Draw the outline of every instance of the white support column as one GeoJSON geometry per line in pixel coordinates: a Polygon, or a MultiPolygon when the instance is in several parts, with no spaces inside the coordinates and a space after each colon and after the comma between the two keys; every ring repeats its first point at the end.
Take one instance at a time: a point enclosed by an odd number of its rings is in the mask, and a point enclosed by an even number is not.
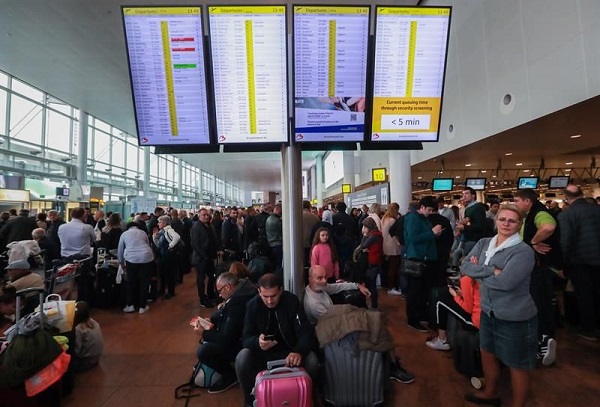
{"type": "Polygon", "coordinates": [[[143,175],[144,173],[143,186],[143,193],[144,197],[149,197],[150,181],[150,160],[151,156],[150,147],[144,147],[144,170],[143,175]]]}
{"type": "Polygon", "coordinates": [[[323,164],[323,155],[318,155],[316,158],[316,192],[317,206],[323,206],[323,187],[324,183],[323,164]]]}
{"type": "Polygon", "coordinates": [[[410,156],[410,151],[396,150],[393,151],[389,151],[389,171],[390,193],[390,202],[396,202],[399,204],[401,213],[406,213],[409,203],[412,199],[411,171],[410,156]]]}
{"type": "Polygon", "coordinates": [[[80,109],[79,113],[78,142],[77,172],[77,180],[81,186],[82,185],[87,183],[87,167],[88,151],[87,153],[88,145],[88,122],[89,118],[88,114],[84,111],[80,109]]]}

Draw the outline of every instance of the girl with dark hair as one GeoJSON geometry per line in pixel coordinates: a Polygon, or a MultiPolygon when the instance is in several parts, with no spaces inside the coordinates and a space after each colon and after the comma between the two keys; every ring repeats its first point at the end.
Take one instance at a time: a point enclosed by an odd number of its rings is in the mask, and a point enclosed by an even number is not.
{"type": "Polygon", "coordinates": [[[327,279],[328,283],[335,283],[340,278],[339,261],[335,245],[332,238],[331,239],[329,228],[322,227],[316,230],[311,251],[311,260],[310,262],[311,266],[319,265],[324,267],[327,273],[327,279]]]}
{"type": "Polygon", "coordinates": [[[76,338],[75,343],[75,347],[73,351],[73,361],[76,373],[91,369],[97,365],[103,352],[104,345],[102,332],[99,323],[90,317],[89,308],[86,302],[77,302],[76,307],[75,318],[74,322],[76,338]]]}

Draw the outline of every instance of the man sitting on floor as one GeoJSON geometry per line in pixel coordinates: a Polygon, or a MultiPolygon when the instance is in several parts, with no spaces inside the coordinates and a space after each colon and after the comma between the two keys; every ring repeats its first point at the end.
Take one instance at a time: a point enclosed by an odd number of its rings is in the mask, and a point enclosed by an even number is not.
{"type": "Polygon", "coordinates": [[[194,331],[200,335],[200,345],[197,351],[199,361],[221,374],[221,378],[208,388],[208,393],[214,394],[223,392],[237,384],[236,373],[232,366],[237,354],[242,348],[242,334],[247,302],[257,294],[256,289],[248,279],[239,279],[233,273],[225,272],[218,277],[216,283],[216,290],[224,301],[210,318],[210,322],[214,326],[206,331],[199,323],[194,331]]]}
{"type": "Polygon", "coordinates": [[[244,393],[244,406],[252,406],[253,400],[251,393],[257,373],[265,369],[268,361],[285,359],[287,366],[303,366],[314,382],[318,371],[318,360],[312,349],[316,347],[316,340],[313,327],[308,321],[299,300],[294,294],[283,290],[281,280],[275,273],[267,273],[258,280],[259,295],[251,300],[247,305],[243,334],[243,344],[245,348],[238,355],[236,359],[236,372],[244,393]]]}
{"type": "MultiPolygon", "coordinates": [[[[328,284],[326,270],[321,266],[312,266],[309,270],[309,284],[305,289],[304,306],[306,313],[315,319],[315,321],[327,314],[334,306],[328,294],[336,293],[348,289],[353,289],[357,288],[365,295],[370,295],[369,290],[363,285],[357,285],[356,283],[328,284]]],[[[406,384],[414,382],[414,376],[401,367],[399,360],[395,358],[392,344],[389,349],[385,352],[390,366],[390,379],[406,384]]],[[[382,329],[387,337],[392,338],[386,328],[382,329]]],[[[377,311],[368,311],[364,310],[364,312],[379,312],[377,311]]],[[[347,308],[347,305],[342,306],[347,308]]],[[[348,313],[343,314],[348,316],[348,313]]]]}

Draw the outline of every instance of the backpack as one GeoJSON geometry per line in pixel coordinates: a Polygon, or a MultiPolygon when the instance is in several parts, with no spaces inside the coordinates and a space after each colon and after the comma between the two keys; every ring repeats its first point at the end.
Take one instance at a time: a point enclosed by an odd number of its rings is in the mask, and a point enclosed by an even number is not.
{"type": "Polygon", "coordinates": [[[221,375],[213,369],[200,362],[198,362],[194,367],[192,375],[187,383],[178,386],[175,390],[175,399],[186,399],[184,406],[187,407],[190,399],[201,395],[197,393],[193,393],[194,389],[201,388],[207,388],[215,384],[221,377],[221,375]]]}

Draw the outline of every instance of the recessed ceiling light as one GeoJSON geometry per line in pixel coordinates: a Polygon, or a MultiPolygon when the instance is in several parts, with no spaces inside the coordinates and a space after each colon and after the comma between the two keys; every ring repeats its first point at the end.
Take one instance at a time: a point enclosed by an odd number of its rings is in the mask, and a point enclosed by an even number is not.
{"type": "Polygon", "coordinates": [[[508,152],[504,154],[506,155],[504,156],[510,156],[514,154],[512,152],[508,152]]]}
{"type": "Polygon", "coordinates": [[[485,173],[488,171],[484,170],[481,170],[481,173],[485,173]]]}
{"type": "Polygon", "coordinates": [[[497,176],[495,175],[491,176],[494,178],[497,178],[497,176]]]}
{"type": "Polygon", "coordinates": [[[473,165],[471,163],[467,163],[466,165],[465,163],[465,167],[470,167],[473,165]]]}
{"type": "Polygon", "coordinates": [[[418,176],[420,177],[417,177],[417,179],[422,179],[422,176],[418,176]]]}
{"type": "Polygon", "coordinates": [[[570,172],[572,170],[569,168],[564,170],[567,172],[570,172]]]}
{"type": "Polygon", "coordinates": [[[521,166],[524,164],[522,163],[516,163],[516,166],[521,166]]]}
{"type": "Polygon", "coordinates": [[[457,178],[457,179],[462,177],[459,175],[458,175],[454,177],[457,178]]]}
{"type": "Polygon", "coordinates": [[[530,172],[530,170],[523,170],[524,173],[526,173],[530,172]]]}
{"type": "Polygon", "coordinates": [[[574,163],[572,162],[565,162],[565,165],[571,165],[574,163]]]}
{"type": "Polygon", "coordinates": [[[571,140],[572,139],[580,138],[581,136],[581,134],[578,134],[570,136],[571,140]]]}
{"type": "Polygon", "coordinates": [[[440,174],[443,174],[443,171],[439,171],[440,174]]]}

